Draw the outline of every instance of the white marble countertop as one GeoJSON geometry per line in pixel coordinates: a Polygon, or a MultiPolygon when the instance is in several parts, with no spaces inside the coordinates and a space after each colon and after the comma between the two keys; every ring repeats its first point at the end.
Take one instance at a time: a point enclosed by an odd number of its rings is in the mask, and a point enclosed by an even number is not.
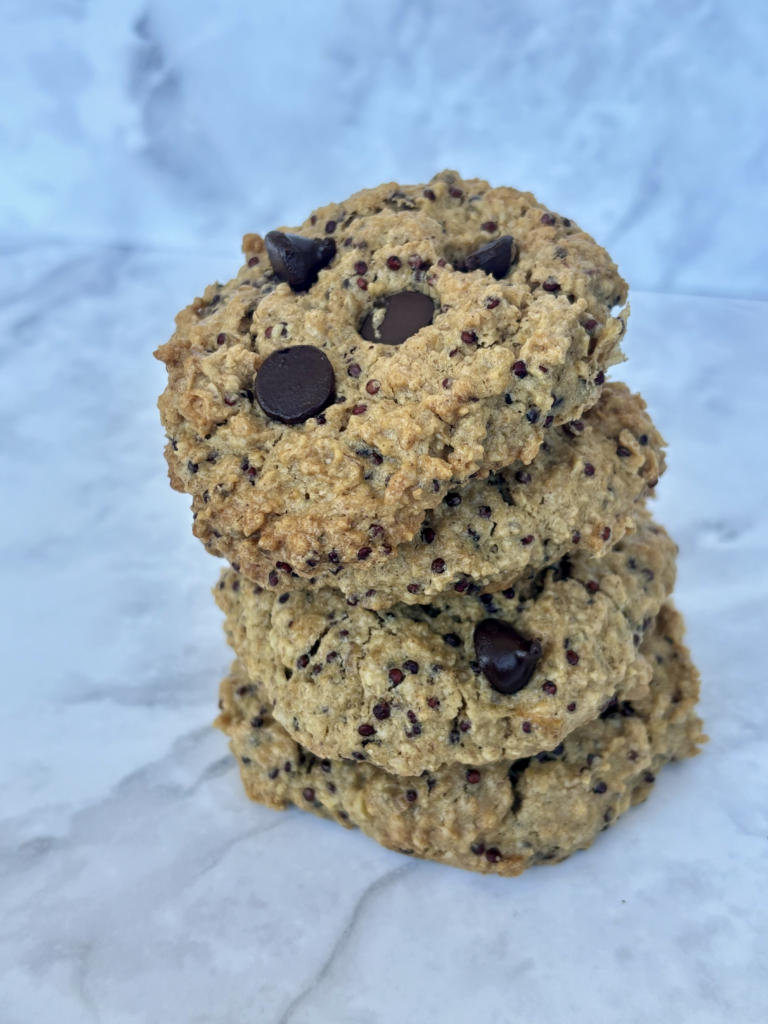
{"type": "Polygon", "coordinates": [[[155,403],[164,375],[149,353],[170,332],[173,314],[208,281],[230,269],[224,260],[120,248],[8,244],[2,254],[0,372],[0,563],[3,575],[3,709],[0,718],[0,1021],[4,1024],[322,1024],[457,1023],[584,1024],[749,1024],[768,1019],[768,680],[766,676],[768,485],[768,303],[635,293],[626,349],[631,361],[616,373],[642,390],[671,448],[657,512],[681,545],[677,601],[688,617],[690,642],[703,676],[702,707],[711,741],[700,758],[664,770],[649,801],[567,862],[508,880],[477,876],[385,851],[365,837],[295,811],[275,813],[247,802],[223,736],[211,729],[217,682],[229,659],[209,590],[219,568],[191,535],[187,500],[168,489],[155,403]]]}

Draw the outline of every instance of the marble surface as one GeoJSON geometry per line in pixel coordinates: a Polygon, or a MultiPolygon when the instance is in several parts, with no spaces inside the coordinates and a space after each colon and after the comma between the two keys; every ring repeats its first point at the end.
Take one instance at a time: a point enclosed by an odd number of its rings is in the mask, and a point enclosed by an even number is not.
{"type": "Polygon", "coordinates": [[[606,244],[635,288],[768,299],[765,269],[768,260],[768,5],[762,0],[496,0],[386,0],[292,0],[291,4],[222,0],[0,0],[7,44],[0,66],[0,167],[0,231],[22,242],[32,233],[54,238],[215,250],[224,256],[242,232],[301,222],[310,208],[384,180],[421,181],[444,167],[533,190],[542,201],[575,220],[606,244]]]}
{"type": "Polygon", "coordinates": [[[290,5],[231,0],[0,0],[6,42],[0,67],[0,567],[2,573],[0,760],[0,1024],[460,1024],[475,1019],[491,1024],[760,1024],[768,1018],[768,692],[763,646],[768,612],[768,466],[764,409],[768,383],[768,88],[768,7],[759,0],[561,0],[516,2],[295,0],[290,5]],[[388,178],[419,181],[445,166],[525,188],[574,218],[608,246],[635,289],[623,378],[642,390],[672,449],[657,512],[681,545],[678,595],[703,679],[702,707],[711,741],[700,758],[662,772],[651,800],[566,863],[505,881],[415,861],[297,811],[275,813],[247,802],[223,737],[212,729],[217,683],[230,661],[209,589],[219,569],[191,536],[187,499],[168,489],[155,401],[164,377],[150,351],[171,333],[173,314],[210,281],[235,271],[239,234],[302,220],[310,207],[388,178]]]}
{"type": "Polygon", "coordinates": [[[703,710],[711,740],[700,758],[664,770],[650,799],[570,861],[508,880],[471,875],[383,850],[366,837],[296,811],[275,813],[247,802],[223,737],[211,728],[218,680],[229,660],[210,593],[218,565],[190,535],[187,499],[168,490],[154,402],[164,376],[149,352],[170,333],[173,313],[211,278],[228,276],[237,260],[112,247],[7,243],[0,292],[0,434],[3,702],[0,724],[0,1021],[4,1024],[245,1024],[387,1024],[392,1021],[607,1024],[759,1022],[768,1015],[768,739],[764,638],[768,599],[765,510],[768,497],[764,397],[768,388],[767,303],[634,293],[625,365],[617,373],[642,390],[672,449],[657,511],[681,545],[678,600],[689,619],[689,639],[703,674],[703,710]]]}

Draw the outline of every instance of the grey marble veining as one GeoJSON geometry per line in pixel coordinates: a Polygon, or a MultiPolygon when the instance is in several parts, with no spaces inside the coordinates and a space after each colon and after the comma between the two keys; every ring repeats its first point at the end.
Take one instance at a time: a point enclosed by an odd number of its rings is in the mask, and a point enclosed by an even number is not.
{"type": "Polygon", "coordinates": [[[768,1015],[768,911],[764,896],[768,866],[768,714],[764,641],[768,596],[766,509],[768,490],[764,413],[768,374],[765,303],[635,293],[626,350],[631,360],[616,373],[643,391],[670,446],[670,467],[659,488],[658,515],[681,544],[678,603],[688,616],[690,642],[703,674],[703,710],[711,740],[700,758],[664,770],[649,801],[564,864],[505,880],[475,876],[385,851],[363,836],[296,811],[275,813],[247,802],[223,737],[211,729],[217,681],[230,660],[209,591],[219,568],[190,534],[188,500],[168,489],[155,401],[164,378],[150,351],[171,332],[173,314],[210,279],[227,277],[237,259],[163,253],[130,246],[5,244],[0,292],[0,566],[3,576],[3,711],[0,717],[0,1021],[4,1024],[352,1024],[502,1022],[758,1024],[768,1015]]]}
{"type": "Polygon", "coordinates": [[[479,5],[453,0],[390,0],[386,4],[333,0],[270,4],[239,0],[4,0],[0,5],[7,41],[0,66],[2,98],[0,236],[143,244],[225,253],[242,232],[301,222],[309,209],[385,180],[422,181],[444,167],[534,191],[541,200],[575,220],[606,244],[635,288],[768,299],[764,268],[768,262],[768,6],[761,0],[549,0],[489,0],[479,5]]]}

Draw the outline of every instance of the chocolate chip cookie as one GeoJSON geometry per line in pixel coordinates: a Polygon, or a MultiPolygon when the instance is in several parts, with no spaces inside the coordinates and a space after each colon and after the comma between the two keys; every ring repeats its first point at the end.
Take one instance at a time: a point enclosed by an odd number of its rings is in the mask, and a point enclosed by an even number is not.
{"type": "Polygon", "coordinates": [[[455,762],[477,764],[528,756],[557,746],[570,732],[594,718],[613,700],[632,700],[645,696],[651,671],[637,646],[673,587],[675,547],[664,531],[640,507],[636,511],[637,528],[600,559],[579,550],[496,595],[445,592],[426,605],[397,605],[378,613],[353,604],[335,589],[304,586],[278,596],[226,569],[214,593],[227,618],[225,626],[231,645],[274,706],[274,715],[294,739],[319,756],[369,761],[397,774],[411,775],[455,762]]]}
{"type": "Polygon", "coordinates": [[[211,286],[177,317],[177,332],[156,354],[168,366],[168,385],[158,404],[169,441],[166,450],[172,486],[193,496],[194,531],[212,553],[224,556],[248,574],[266,558],[304,576],[355,562],[374,534],[378,553],[414,539],[426,514],[472,478],[481,480],[517,461],[529,464],[552,429],[578,419],[598,398],[607,366],[622,358],[618,346],[626,321],[626,286],[606,252],[570,220],[547,211],[531,195],[442,172],[426,186],[384,185],[315,212],[302,226],[244,238],[245,264],[229,284],[211,286]]]}
{"type": "Polygon", "coordinates": [[[527,468],[520,460],[498,472],[450,490],[438,507],[427,511],[416,537],[393,548],[382,542],[383,526],[371,523],[367,539],[352,562],[323,561],[317,564],[278,562],[256,547],[241,550],[240,572],[252,580],[279,593],[294,589],[297,579],[309,577],[314,586],[332,586],[342,591],[351,603],[382,610],[397,602],[425,603],[446,590],[474,594],[507,590],[524,571],[553,563],[577,545],[593,554],[601,554],[633,527],[632,510],[636,500],[654,487],[664,468],[663,441],[648,417],[643,400],[619,383],[607,383],[597,404],[579,419],[551,430],[533,462],[527,468]]]}
{"type": "Polygon", "coordinates": [[[666,603],[641,642],[640,650],[653,672],[646,695],[631,702],[612,702],[598,718],[575,729],[556,747],[522,758],[472,766],[455,764],[409,777],[393,776],[367,762],[315,758],[272,715],[271,702],[261,682],[252,681],[239,661],[221,685],[220,715],[216,723],[229,737],[249,797],[279,810],[291,803],[348,827],[357,826],[384,846],[412,855],[486,873],[514,876],[533,864],[552,864],[589,845],[631,806],[645,800],[661,767],[670,761],[695,755],[704,738],[695,708],[699,688],[698,675],[682,642],[683,626],[680,615],[666,603]]]}

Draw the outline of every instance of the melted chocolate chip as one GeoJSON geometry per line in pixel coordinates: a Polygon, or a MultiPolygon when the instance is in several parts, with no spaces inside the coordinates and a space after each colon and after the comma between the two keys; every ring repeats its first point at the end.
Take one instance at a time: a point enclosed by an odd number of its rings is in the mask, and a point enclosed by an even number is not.
{"type": "Polygon", "coordinates": [[[270,231],[265,238],[265,246],[276,277],[287,282],[293,291],[306,291],[317,279],[319,271],[330,263],[336,253],[336,243],[331,239],[308,239],[298,235],[288,234],[278,231],[270,231]]]}
{"type": "Polygon", "coordinates": [[[479,269],[499,279],[504,277],[517,254],[517,248],[511,235],[504,235],[498,239],[483,246],[467,257],[465,261],[465,269],[469,272],[479,269]]]}
{"type": "Polygon", "coordinates": [[[528,640],[509,624],[496,619],[485,619],[478,624],[474,632],[474,641],[477,659],[479,666],[493,688],[502,694],[513,694],[524,688],[528,683],[535,667],[542,654],[541,642],[536,639],[528,640]]]}
{"type": "Polygon", "coordinates": [[[258,403],[269,418],[288,424],[300,423],[316,415],[335,400],[335,379],[331,363],[320,349],[309,345],[300,345],[279,350],[267,357],[255,376],[254,391],[258,403]]]}
{"type": "Polygon", "coordinates": [[[367,315],[360,329],[361,336],[368,341],[389,345],[400,345],[422,328],[431,324],[434,313],[434,305],[429,297],[420,292],[404,291],[391,296],[386,301],[386,312],[379,329],[379,337],[375,335],[372,312],[367,315]]]}

